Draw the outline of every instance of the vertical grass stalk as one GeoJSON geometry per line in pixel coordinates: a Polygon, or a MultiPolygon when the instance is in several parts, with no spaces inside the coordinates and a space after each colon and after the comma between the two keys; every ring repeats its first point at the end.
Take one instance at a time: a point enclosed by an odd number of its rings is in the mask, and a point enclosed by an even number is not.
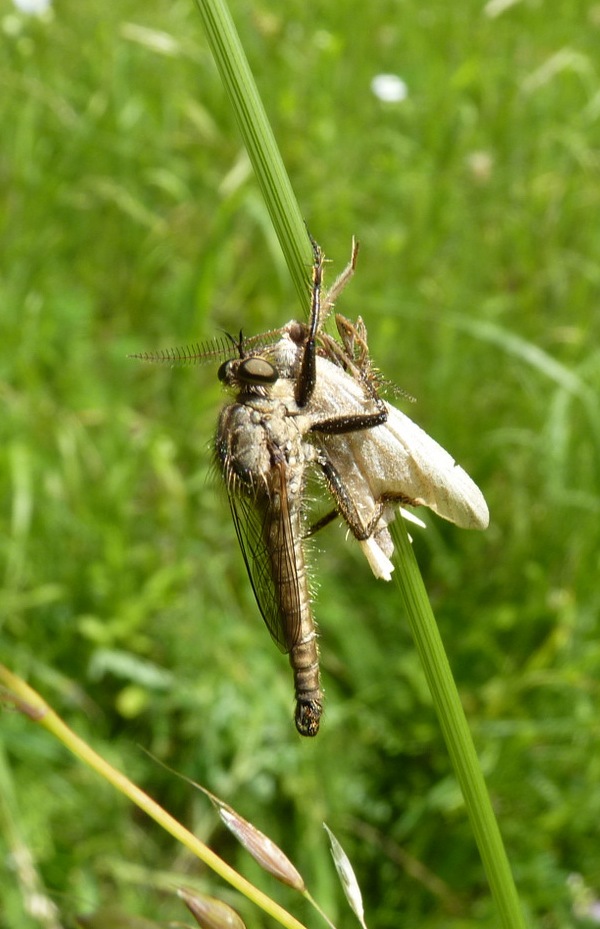
{"type": "Polygon", "coordinates": [[[395,544],[397,569],[394,574],[408,618],[415,644],[422,663],[446,744],[465,802],[466,807],[493,896],[499,911],[502,926],[506,929],[524,929],[525,925],[516,889],[500,833],[459,696],[411,544],[402,520],[398,519],[391,526],[395,544]]]}
{"type": "Polygon", "coordinates": [[[255,172],[293,281],[300,299],[303,313],[307,308],[309,270],[312,263],[312,253],[306,227],[245,54],[225,0],[196,0],[213,55],[238,123],[242,137],[255,172]]]}

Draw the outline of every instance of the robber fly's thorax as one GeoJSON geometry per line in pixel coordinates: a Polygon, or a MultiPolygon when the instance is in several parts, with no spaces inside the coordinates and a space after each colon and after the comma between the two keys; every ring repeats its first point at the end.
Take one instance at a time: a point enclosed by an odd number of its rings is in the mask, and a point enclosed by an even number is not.
{"type": "Polygon", "coordinates": [[[228,387],[236,392],[235,401],[222,409],[217,436],[217,455],[230,478],[254,491],[272,484],[273,469],[283,462],[292,485],[290,493],[301,486],[301,476],[308,454],[313,451],[302,440],[306,427],[302,414],[306,412],[298,407],[295,396],[295,386],[301,359],[302,341],[306,336],[306,325],[292,321],[282,330],[276,343],[259,351],[244,353],[223,363],[219,370],[219,378],[228,387]]]}
{"type": "Polygon", "coordinates": [[[302,438],[302,424],[298,418],[299,411],[294,396],[294,380],[289,372],[297,369],[298,347],[284,334],[274,346],[261,352],[230,360],[221,365],[219,376],[222,382],[236,392],[235,400],[221,411],[217,433],[217,454],[228,480],[255,493],[265,492],[270,498],[276,469],[284,464],[289,483],[288,492],[292,500],[300,490],[307,450],[302,438]]]}

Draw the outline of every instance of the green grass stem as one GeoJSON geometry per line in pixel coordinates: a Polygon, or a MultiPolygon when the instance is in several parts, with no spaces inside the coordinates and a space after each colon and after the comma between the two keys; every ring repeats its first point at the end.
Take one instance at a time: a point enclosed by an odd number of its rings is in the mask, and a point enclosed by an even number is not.
{"type": "Polygon", "coordinates": [[[191,833],[127,777],[109,763],[73,732],[35,690],[7,668],[0,664],[0,681],[5,697],[33,721],[38,723],[53,735],[82,762],[86,764],[151,818],[224,880],[288,929],[306,929],[303,925],[274,901],[244,878],[191,833]]]}
{"type": "Polygon", "coordinates": [[[394,574],[408,618],[411,630],[426,677],[453,767],[458,780],[492,893],[505,929],[524,929],[525,925],[513,877],[470,732],[452,673],[417,563],[415,555],[402,521],[398,520],[391,526],[396,548],[397,569],[394,574]]]}
{"type": "Polygon", "coordinates": [[[240,129],[241,134],[256,175],[304,312],[306,312],[308,276],[312,254],[306,227],[253,76],[228,7],[222,0],[197,0],[209,44],[240,129]]]}

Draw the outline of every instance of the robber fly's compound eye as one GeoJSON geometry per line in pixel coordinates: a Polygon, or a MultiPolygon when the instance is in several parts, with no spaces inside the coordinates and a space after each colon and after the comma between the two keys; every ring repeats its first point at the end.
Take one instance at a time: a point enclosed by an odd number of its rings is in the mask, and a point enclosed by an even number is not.
{"type": "Polygon", "coordinates": [[[239,380],[249,384],[270,384],[275,383],[278,379],[278,374],[276,369],[271,363],[260,357],[251,357],[241,362],[237,371],[237,376],[239,380]]]}
{"type": "Polygon", "coordinates": [[[220,366],[218,370],[217,374],[219,381],[223,382],[228,379],[230,364],[232,363],[229,361],[224,361],[220,366]]]}

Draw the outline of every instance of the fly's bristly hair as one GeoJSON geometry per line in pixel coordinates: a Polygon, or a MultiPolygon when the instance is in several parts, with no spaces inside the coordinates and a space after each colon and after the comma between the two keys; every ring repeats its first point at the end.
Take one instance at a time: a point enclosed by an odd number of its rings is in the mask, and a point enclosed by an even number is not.
{"type": "Polygon", "coordinates": [[[239,496],[244,495],[257,505],[260,497],[264,496],[268,499],[271,495],[271,488],[264,475],[247,470],[242,473],[235,465],[231,452],[216,448],[214,452],[213,459],[215,468],[221,475],[229,495],[239,496]]]}
{"type": "MultiPolygon", "coordinates": [[[[356,379],[367,383],[369,393],[403,400],[412,403],[417,403],[416,398],[406,390],[384,375],[374,363],[370,355],[366,327],[360,315],[355,323],[340,314],[335,314],[336,327],[341,342],[327,332],[320,332],[318,342],[318,354],[337,365],[356,379]]],[[[325,298],[324,305],[331,309],[333,305],[329,296],[330,290],[325,298]]],[[[348,270],[340,276],[345,284],[351,275],[348,270]]]]}

